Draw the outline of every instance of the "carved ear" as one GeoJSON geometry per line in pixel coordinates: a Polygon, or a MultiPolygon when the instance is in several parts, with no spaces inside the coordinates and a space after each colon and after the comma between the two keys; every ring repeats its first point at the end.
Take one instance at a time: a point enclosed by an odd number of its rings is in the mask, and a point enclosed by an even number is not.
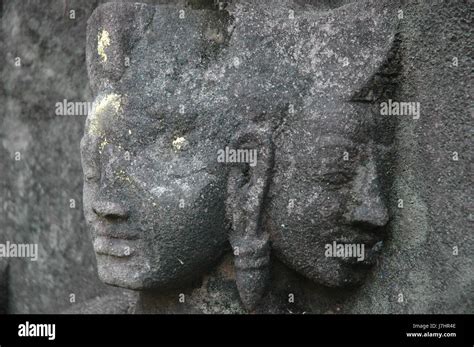
{"type": "Polygon", "coordinates": [[[104,84],[113,83],[118,81],[127,67],[127,59],[134,45],[143,35],[153,18],[155,7],[144,4],[136,3],[114,2],[112,3],[106,3],[97,7],[91,16],[88,21],[86,53],[86,58],[89,77],[92,89],[96,92],[104,84]]]}
{"type": "Polygon", "coordinates": [[[268,234],[263,230],[262,221],[262,214],[273,165],[273,153],[270,127],[264,126],[258,127],[254,125],[238,133],[229,149],[256,151],[256,161],[251,165],[247,163],[236,164],[231,170],[228,182],[228,190],[227,213],[232,225],[229,239],[234,251],[234,262],[236,270],[236,282],[242,302],[249,311],[253,310],[264,294],[269,280],[270,247],[268,234]]]}

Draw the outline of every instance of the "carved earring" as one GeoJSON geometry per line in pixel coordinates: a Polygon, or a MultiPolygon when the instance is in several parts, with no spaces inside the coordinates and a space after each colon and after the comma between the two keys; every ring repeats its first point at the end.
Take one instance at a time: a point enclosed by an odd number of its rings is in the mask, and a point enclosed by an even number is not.
{"type": "Polygon", "coordinates": [[[234,264],[236,271],[236,283],[242,302],[247,310],[252,311],[262,298],[266,290],[267,285],[269,281],[270,249],[268,238],[250,237],[238,239],[231,242],[234,250],[234,264]]]}
{"type": "Polygon", "coordinates": [[[234,148],[258,151],[259,156],[255,166],[243,165],[233,167],[230,172],[228,183],[228,192],[227,211],[229,219],[232,223],[231,233],[229,238],[234,254],[234,263],[236,271],[236,282],[242,302],[247,310],[252,311],[264,295],[270,276],[270,247],[268,234],[263,230],[262,219],[264,205],[273,166],[273,150],[271,146],[270,132],[268,127],[258,127],[254,125],[241,133],[233,143],[234,148]]]}

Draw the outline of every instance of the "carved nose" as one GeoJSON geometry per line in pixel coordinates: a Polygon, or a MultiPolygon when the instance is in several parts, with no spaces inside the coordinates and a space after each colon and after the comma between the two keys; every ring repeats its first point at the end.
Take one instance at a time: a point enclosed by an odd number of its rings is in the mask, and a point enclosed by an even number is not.
{"type": "Polygon", "coordinates": [[[388,210],[381,196],[379,184],[377,183],[377,179],[374,163],[370,163],[363,169],[362,169],[357,178],[356,187],[353,192],[354,193],[356,202],[349,214],[349,218],[351,223],[364,227],[372,228],[385,226],[389,220],[388,210]]]}
{"type": "Polygon", "coordinates": [[[381,227],[385,226],[388,222],[389,218],[387,209],[379,196],[374,198],[369,198],[355,208],[352,213],[351,220],[352,223],[357,224],[363,227],[381,227]]]}
{"type": "Polygon", "coordinates": [[[107,201],[99,201],[93,201],[92,207],[93,211],[100,217],[113,219],[114,218],[126,218],[129,216],[129,212],[127,208],[126,208],[121,204],[113,202],[107,201]]]}

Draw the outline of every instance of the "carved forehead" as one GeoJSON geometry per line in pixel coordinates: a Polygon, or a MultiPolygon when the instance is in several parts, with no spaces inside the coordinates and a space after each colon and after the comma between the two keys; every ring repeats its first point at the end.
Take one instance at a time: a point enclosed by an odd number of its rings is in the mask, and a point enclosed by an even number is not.
{"type": "MultiPolygon", "coordinates": [[[[339,10],[325,13],[306,11],[292,19],[281,12],[264,11],[249,13],[234,11],[230,16],[217,11],[195,11],[187,9],[181,13],[179,8],[136,4],[114,3],[99,7],[89,21],[88,36],[88,64],[91,83],[99,95],[119,95],[122,120],[113,124],[119,128],[127,128],[129,122],[150,132],[163,130],[173,134],[196,129],[220,134],[222,139],[230,138],[239,125],[262,114],[269,114],[271,118],[287,117],[295,132],[304,132],[311,128],[313,134],[342,134],[360,141],[368,137],[373,121],[367,111],[340,101],[349,99],[378,69],[391,46],[392,33],[390,21],[384,22],[381,17],[389,18],[387,11],[394,8],[383,1],[366,0],[351,4],[339,10]],[[297,109],[296,115],[287,115],[290,104],[297,109]]],[[[93,128],[98,119],[97,113],[88,121],[93,128]]]]}
{"type": "MultiPolygon", "coordinates": [[[[154,97],[160,97],[186,95],[184,102],[192,95],[205,95],[206,99],[219,99],[259,99],[260,109],[289,104],[304,93],[318,94],[325,93],[340,98],[349,98],[368,80],[381,64],[391,46],[393,30],[393,25],[387,12],[394,9],[384,1],[367,0],[351,4],[334,11],[323,13],[307,11],[289,19],[287,12],[275,11],[272,6],[264,10],[257,6],[251,11],[236,10],[229,15],[226,11],[209,11],[181,10],[175,7],[153,6],[138,4],[107,4],[99,7],[91,18],[88,31],[88,61],[91,84],[97,89],[111,84],[124,90],[138,89],[154,97]],[[125,67],[125,59],[130,59],[130,66],[125,67]]],[[[259,110],[258,105],[249,105],[254,107],[259,110]]]]}

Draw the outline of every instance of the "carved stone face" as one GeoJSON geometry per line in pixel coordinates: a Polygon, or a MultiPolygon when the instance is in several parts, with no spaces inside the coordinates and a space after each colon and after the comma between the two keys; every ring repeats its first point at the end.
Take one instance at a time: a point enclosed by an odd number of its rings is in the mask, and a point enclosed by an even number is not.
{"type": "Polygon", "coordinates": [[[375,144],[370,118],[358,104],[340,103],[313,112],[302,119],[294,121],[291,128],[284,129],[277,139],[276,164],[274,182],[270,191],[270,199],[268,226],[271,236],[273,249],[282,260],[296,270],[314,281],[330,286],[338,286],[354,284],[362,280],[367,269],[374,263],[384,235],[384,228],[388,220],[388,215],[380,187],[380,178],[377,173],[378,165],[379,145],[375,144]],[[333,247],[335,241],[337,245],[364,245],[364,253],[360,252],[359,257],[333,257],[326,250],[333,247]]]}
{"type": "Polygon", "coordinates": [[[227,236],[224,220],[224,179],[221,172],[214,169],[216,150],[212,141],[202,141],[208,134],[208,127],[187,128],[181,124],[182,119],[175,115],[171,117],[164,112],[160,114],[145,108],[139,97],[102,93],[96,98],[93,112],[88,119],[86,132],[81,144],[84,175],[84,207],[86,219],[91,229],[100,277],[105,283],[133,289],[177,286],[202,274],[203,270],[209,269],[226,248],[227,236]]]}
{"type": "Polygon", "coordinates": [[[222,104],[227,102],[221,93],[215,93],[213,79],[204,80],[209,58],[218,52],[216,40],[224,37],[217,13],[206,11],[180,11],[172,7],[157,7],[143,4],[109,3],[99,7],[89,19],[87,50],[89,75],[95,98],[93,112],[89,115],[82,144],[84,178],[84,211],[91,230],[100,278],[108,284],[140,290],[153,288],[158,289],[181,288],[211,269],[221,255],[228,249],[228,227],[225,220],[226,172],[216,161],[217,150],[223,148],[232,130],[222,115],[222,104]]]}

